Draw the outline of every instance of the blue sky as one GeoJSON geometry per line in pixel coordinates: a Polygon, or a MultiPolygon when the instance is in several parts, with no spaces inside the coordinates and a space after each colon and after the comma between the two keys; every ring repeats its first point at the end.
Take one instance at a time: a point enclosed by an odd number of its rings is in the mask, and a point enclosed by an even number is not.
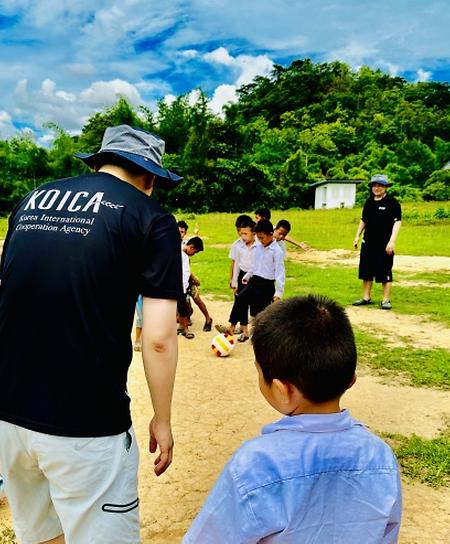
{"type": "Polygon", "coordinates": [[[448,0],[166,0],[0,0],[0,139],[10,138],[20,130],[32,130],[43,145],[51,140],[51,133],[43,128],[44,123],[52,121],[74,134],[78,133],[90,115],[114,103],[121,94],[133,105],[145,105],[154,110],[159,99],[172,100],[174,96],[200,88],[208,94],[212,111],[220,113],[223,104],[235,100],[235,90],[258,75],[268,75],[274,63],[287,65],[296,58],[310,58],[318,62],[342,60],[355,69],[362,65],[379,68],[389,74],[402,76],[411,81],[450,81],[450,8],[448,0]]]}

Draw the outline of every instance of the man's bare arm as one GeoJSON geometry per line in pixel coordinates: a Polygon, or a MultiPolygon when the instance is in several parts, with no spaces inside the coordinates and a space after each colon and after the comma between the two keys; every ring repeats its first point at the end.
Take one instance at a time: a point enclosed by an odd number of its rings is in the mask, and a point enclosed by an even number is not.
{"type": "Polygon", "coordinates": [[[171,406],[178,354],[178,348],[176,332],[176,301],[172,300],[143,297],[142,354],[146,378],[150,393],[153,406],[154,414],[149,426],[150,437],[149,450],[153,454],[159,446],[159,453],[155,461],[155,474],[159,476],[168,468],[172,461],[173,449],[173,440],[171,428],[171,406]]]}
{"type": "Polygon", "coordinates": [[[401,221],[395,221],[392,231],[390,239],[385,249],[388,254],[393,254],[395,249],[395,243],[399,232],[401,227],[401,221]]]}

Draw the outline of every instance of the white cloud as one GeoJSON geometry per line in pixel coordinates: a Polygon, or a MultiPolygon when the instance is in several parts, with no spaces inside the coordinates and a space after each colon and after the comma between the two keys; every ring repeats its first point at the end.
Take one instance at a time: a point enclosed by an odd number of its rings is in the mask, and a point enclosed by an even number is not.
{"type": "Polygon", "coordinates": [[[49,132],[38,138],[38,144],[44,147],[50,147],[50,146],[55,139],[55,135],[53,132],[49,132]]]}
{"type": "Polygon", "coordinates": [[[225,47],[219,47],[211,52],[204,54],[203,59],[209,63],[223,65],[234,69],[238,75],[235,85],[239,86],[250,82],[258,75],[264,76],[269,74],[273,67],[273,61],[266,55],[259,55],[255,56],[245,55],[232,56],[225,47]]]}
{"type": "Polygon", "coordinates": [[[334,61],[338,60],[348,64],[354,69],[358,69],[363,65],[368,63],[369,59],[378,53],[378,51],[376,47],[354,41],[351,41],[341,48],[331,51],[327,56],[327,61],[334,61]]]}
{"type": "Polygon", "coordinates": [[[209,105],[210,109],[217,115],[222,115],[222,111],[223,106],[227,104],[237,102],[237,96],[236,92],[237,88],[235,85],[230,85],[224,84],[219,86],[215,90],[211,100],[210,99],[209,105]]]}
{"type": "Polygon", "coordinates": [[[376,65],[378,65],[383,71],[387,71],[392,77],[394,77],[398,76],[401,70],[401,68],[397,65],[388,61],[383,60],[377,62],[376,65]]]}
{"type": "Polygon", "coordinates": [[[142,99],[139,92],[134,85],[120,79],[116,79],[111,81],[100,81],[94,82],[91,86],[80,93],[80,99],[88,104],[92,106],[97,106],[101,107],[115,103],[120,96],[122,96],[128,100],[131,104],[136,105],[142,104],[142,99]]]}
{"type": "Polygon", "coordinates": [[[201,92],[197,89],[195,89],[189,93],[187,99],[188,99],[188,103],[191,107],[195,105],[198,101],[201,95],[201,92]]]}
{"type": "Polygon", "coordinates": [[[16,129],[13,124],[10,114],[5,111],[0,111],[0,139],[7,139],[11,137],[16,133],[16,129]]]}
{"type": "Polygon", "coordinates": [[[237,64],[237,60],[235,58],[231,57],[227,49],[223,47],[220,47],[210,52],[203,55],[204,61],[215,63],[222,64],[226,66],[234,66],[237,64]]]}
{"type": "Polygon", "coordinates": [[[110,81],[98,81],[76,94],[58,88],[54,81],[48,78],[43,81],[38,89],[34,90],[26,79],[21,80],[17,83],[14,93],[16,105],[15,113],[32,124],[39,129],[48,122],[54,122],[71,132],[79,132],[81,127],[93,113],[116,103],[119,97],[124,96],[133,106],[145,104],[137,88],[128,82],[117,79],[110,81]]]}
{"type": "Polygon", "coordinates": [[[241,73],[236,83],[237,87],[251,82],[255,76],[265,76],[269,75],[273,67],[274,62],[265,55],[261,55],[254,57],[246,55],[242,55],[237,57],[238,64],[241,71],[241,73]]]}
{"type": "Polygon", "coordinates": [[[231,68],[235,76],[235,80],[234,84],[221,84],[215,90],[209,105],[210,109],[217,114],[222,114],[222,108],[225,104],[237,101],[237,89],[241,86],[250,83],[257,76],[265,76],[269,75],[273,68],[274,62],[266,55],[259,55],[255,56],[245,55],[232,56],[225,47],[220,47],[204,55],[203,58],[206,62],[222,65],[231,68]]]}
{"type": "Polygon", "coordinates": [[[187,59],[192,59],[197,58],[199,54],[197,50],[191,49],[185,49],[187,50],[180,51],[179,54],[181,57],[185,57],[187,59]]]}
{"type": "Polygon", "coordinates": [[[420,68],[420,69],[417,70],[417,75],[416,82],[426,82],[430,80],[432,76],[432,72],[424,70],[420,68]]]}

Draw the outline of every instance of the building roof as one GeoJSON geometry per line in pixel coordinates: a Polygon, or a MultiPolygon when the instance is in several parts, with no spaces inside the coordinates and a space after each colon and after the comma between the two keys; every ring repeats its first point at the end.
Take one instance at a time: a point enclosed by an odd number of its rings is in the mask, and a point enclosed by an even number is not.
{"type": "Polygon", "coordinates": [[[347,185],[355,184],[359,184],[364,182],[366,180],[360,179],[327,179],[308,185],[311,187],[316,187],[327,184],[349,184],[347,185]]]}

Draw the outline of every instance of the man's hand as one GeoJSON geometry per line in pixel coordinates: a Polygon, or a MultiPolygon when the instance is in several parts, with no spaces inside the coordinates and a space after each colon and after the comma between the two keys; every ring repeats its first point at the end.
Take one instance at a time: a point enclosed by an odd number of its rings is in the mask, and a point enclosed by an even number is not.
{"type": "Polygon", "coordinates": [[[153,472],[158,476],[165,472],[172,462],[174,443],[170,424],[166,423],[159,423],[155,421],[153,417],[149,425],[149,435],[150,433],[149,449],[150,453],[155,453],[159,445],[159,454],[154,462],[155,467],[153,472]]]}
{"type": "Polygon", "coordinates": [[[359,240],[359,237],[355,237],[354,241],[353,242],[353,246],[356,250],[357,249],[359,240]]]}
{"type": "Polygon", "coordinates": [[[388,255],[392,255],[394,252],[394,243],[390,242],[389,241],[385,249],[385,250],[388,255]]]}
{"type": "Polygon", "coordinates": [[[276,302],[280,300],[280,297],[278,296],[274,296],[273,298],[273,302],[276,302]]]}

